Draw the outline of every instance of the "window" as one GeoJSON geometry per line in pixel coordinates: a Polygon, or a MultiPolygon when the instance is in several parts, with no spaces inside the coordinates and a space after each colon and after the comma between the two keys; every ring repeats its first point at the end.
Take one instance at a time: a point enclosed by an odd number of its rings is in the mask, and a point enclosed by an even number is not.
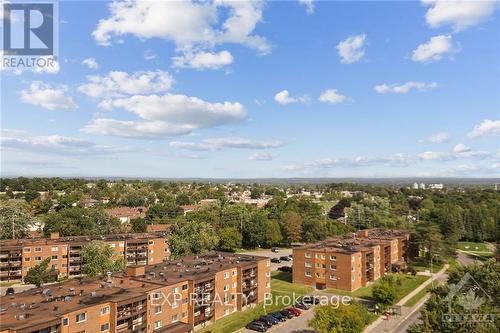
{"type": "Polygon", "coordinates": [[[334,275],[330,275],[330,279],[334,281],[338,280],[336,279],[338,278],[334,275]]]}
{"type": "Polygon", "coordinates": [[[158,305],[154,307],[154,313],[157,314],[161,313],[162,311],[162,306],[160,305],[158,305]]]}
{"type": "Polygon", "coordinates": [[[336,265],[335,264],[331,264],[330,266],[330,270],[336,270],[336,265]]]}
{"type": "Polygon", "coordinates": [[[58,246],[52,246],[51,249],[51,251],[55,252],[58,251],[58,246]]]}
{"type": "Polygon", "coordinates": [[[188,316],[188,312],[183,312],[182,314],[182,318],[186,318],[188,316]]]}
{"type": "Polygon", "coordinates": [[[178,287],[174,287],[173,289],[172,287],[172,293],[174,294],[178,293],[179,290],[178,287]]]}
{"type": "Polygon", "coordinates": [[[171,319],[172,323],[176,322],[180,319],[178,319],[178,315],[176,314],[174,315],[172,315],[171,319]]]}
{"type": "Polygon", "coordinates": [[[154,241],[152,240],[151,240],[147,243],[150,245],[154,245],[154,241]]]}
{"type": "Polygon", "coordinates": [[[150,249],[149,252],[151,254],[155,253],[154,252],[154,250],[150,249]]]}
{"type": "Polygon", "coordinates": [[[154,328],[157,329],[161,328],[162,326],[162,322],[160,319],[158,322],[157,320],[154,324],[154,328]]]}
{"type": "Polygon", "coordinates": [[[305,274],[306,277],[311,277],[312,275],[310,271],[306,271],[305,274]]]}
{"type": "Polygon", "coordinates": [[[41,250],[42,252],[41,247],[35,247],[34,250],[36,252],[41,252],[41,250]]]}
{"type": "Polygon", "coordinates": [[[58,258],[58,256],[56,255],[52,255],[51,258],[53,260],[57,260],[58,258]]]}
{"type": "Polygon", "coordinates": [[[157,292],[153,293],[152,296],[153,300],[157,300],[161,298],[161,293],[157,292]]]}
{"type": "Polygon", "coordinates": [[[351,258],[352,262],[356,261],[355,260],[355,257],[353,255],[351,258]]]}
{"type": "Polygon", "coordinates": [[[266,266],[269,267],[270,267],[270,260],[267,260],[266,262],[266,266]]]}
{"type": "Polygon", "coordinates": [[[352,279],[353,283],[355,280],[355,276],[353,276],[352,279]]]}
{"type": "Polygon", "coordinates": [[[237,284],[235,281],[232,285],[232,287],[234,290],[237,286],[237,284]]]}
{"type": "Polygon", "coordinates": [[[224,279],[227,279],[229,276],[228,272],[224,272],[224,279]]]}
{"type": "Polygon", "coordinates": [[[31,248],[24,248],[24,252],[30,253],[31,252],[31,248]]]}
{"type": "Polygon", "coordinates": [[[336,261],[336,256],[335,255],[331,255],[330,258],[331,261],[336,261]]]}
{"type": "Polygon", "coordinates": [[[76,323],[78,323],[86,321],[86,313],[79,313],[81,314],[77,314],[76,317],[76,323]]]}
{"type": "Polygon", "coordinates": [[[237,275],[237,271],[235,270],[232,271],[232,276],[236,276],[237,275]]]}
{"type": "Polygon", "coordinates": [[[27,257],[25,258],[24,259],[25,262],[29,262],[31,258],[27,257]]]}
{"type": "Polygon", "coordinates": [[[33,259],[36,261],[41,261],[41,256],[37,256],[33,259]]]}
{"type": "Polygon", "coordinates": [[[270,277],[271,276],[271,272],[266,272],[266,277],[270,277]]]}
{"type": "Polygon", "coordinates": [[[321,259],[325,259],[325,255],[323,254],[321,254],[321,259]]]}
{"type": "Polygon", "coordinates": [[[305,267],[310,268],[312,268],[312,263],[308,262],[305,262],[305,267]]]}
{"type": "Polygon", "coordinates": [[[108,306],[104,307],[102,307],[100,312],[102,316],[103,315],[108,314],[110,311],[110,307],[108,306]]]}
{"type": "Polygon", "coordinates": [[[226,291],[230,290],[229,289],[229,285],[224,285],[224,286],[223,290],[226,291]]]}
{"type": "Polygon", "coordinates": [[[180,305],[176,302],[173,302],[172,304],[172,308],[176,308],[180,305]]]}
{"type": "Polygon", "coordinates": [[[188,284],[184,284],[183,286],[182,284],[182,290],[187,290],[188,288],[188,284]]]}
{"type": "Polygon", "coordinates": [[[62,264],[63,269],[64,268],[67,268],[68,267],[67,264],[62,264]]]}
{"type": "Polygon", "coordinates": [[[356,267],[352,266],[351,271],[354,272],[355,268],[356,267]]]}
{"type": "Polygon", "coordinates": [[[63,326],[68,326],[69,324],[69,319],[67,318],[63,318],[62,322],[63,324],[63,326]]]}
{"type": "Polygon", "coordinates": [[[58,267],[58,265],[57,264],[53,264],[51,267],[53,268],[51,269],[57,269],[58,267]]]}
{"type": "Polygon", "coordinates": [[[266,288],[270,288],[270,282],[266,282],[266,288]]]}
{"type": "Polygon", "coordinates": [[[312,255],[309,253],[305,253],[305,258],[312,258],[312,255]]]}
{"type": "Polygon", "coordinates": [[[101,332],[108,331],[110,327],[109,323],[104,323],[106,324],[102,324],[100,327],[101,332]]]}

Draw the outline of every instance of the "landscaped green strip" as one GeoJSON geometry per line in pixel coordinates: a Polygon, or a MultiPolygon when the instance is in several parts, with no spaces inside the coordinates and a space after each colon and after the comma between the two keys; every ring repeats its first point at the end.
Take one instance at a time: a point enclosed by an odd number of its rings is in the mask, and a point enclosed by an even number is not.
{"type": "Polygon", "coordinates": [[[457,248],[464,251],[467,251],[488,252],[492,253],[491,252],[488,248],[486,244],[486,243],[466,242],[458,242],[458,244],[457,248]]]}
{"type": "Polygon", "coordinates": [[[428,285],[416,294],[405,303],[404,306],[408,307],[412,307],[418,303],[429,291],[432,287],[432,283],[428,285]]]}

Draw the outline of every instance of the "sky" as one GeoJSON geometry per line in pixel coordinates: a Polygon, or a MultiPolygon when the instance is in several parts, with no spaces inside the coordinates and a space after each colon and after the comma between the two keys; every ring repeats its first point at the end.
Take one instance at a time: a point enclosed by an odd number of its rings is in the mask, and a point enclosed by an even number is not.
{"type": "Polygon", "coordinates": [[[292,177],[498,177],[500,169],[500,2],[427,0],[421,1],[304,1],[230,2],[168,1],[145,2],[59,1],[59,48],[57,65],[49,70],[29,71],[1,70],[1,176],[35,176],[259,178],[292,177]]]}

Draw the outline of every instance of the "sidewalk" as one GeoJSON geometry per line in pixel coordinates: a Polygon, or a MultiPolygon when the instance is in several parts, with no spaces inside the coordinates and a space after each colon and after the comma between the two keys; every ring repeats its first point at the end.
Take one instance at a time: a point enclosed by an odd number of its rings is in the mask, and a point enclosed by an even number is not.
{"type": "Polygon", "coordinates": [[[410,299],[434,281],[444,275],[449,266],[448,264],[445,264],[443,268],[439,272],[434,274],[431,278],[427,280],[406,296],[397,303],[396,304],[397,306],[401,306],[401,316],[396,318],[395,316],[393,320],[387,320],[383,319],[383,316],[380,317],[365,328],[364,333],[375,333],[387,331],[390,331],[398,326],[399,326],[400,322],[406,319],[421,307],[426,301],[426,296],[421,300],[414,306],[412,308],[404,307],[404,304],[410,299]]]}

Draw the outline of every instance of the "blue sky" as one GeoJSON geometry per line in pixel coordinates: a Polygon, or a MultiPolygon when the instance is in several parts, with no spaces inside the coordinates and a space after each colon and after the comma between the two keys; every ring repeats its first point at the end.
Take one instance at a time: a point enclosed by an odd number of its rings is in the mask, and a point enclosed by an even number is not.
{"type": "Polygon", "coordinates": [[[414,177],[436,176],[490,177],[499,175],[500,95],[500,30],[498,2],[426,1],[389,2],[325,2],[313,1],[259,2],[149,2],[145,3],[61,2],[59,6],[59,68],[39,73],[2,70],[2,175],[177,177],[414,177]]]}

